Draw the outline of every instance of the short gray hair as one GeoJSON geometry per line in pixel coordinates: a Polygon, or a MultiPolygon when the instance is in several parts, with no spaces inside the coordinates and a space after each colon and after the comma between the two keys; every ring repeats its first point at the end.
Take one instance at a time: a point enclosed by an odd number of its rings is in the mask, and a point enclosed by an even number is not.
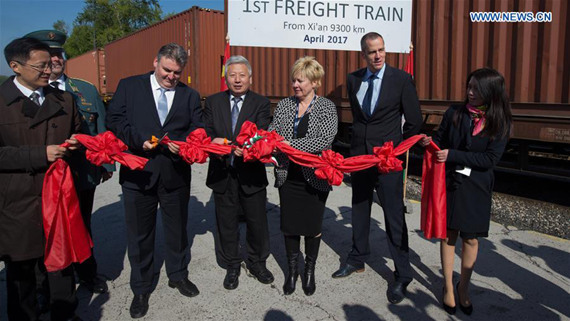
{"type": "Polygon", "coordinates": [[[186,67],[185,66],[188,60],[188,55],[186,51],[183,47],[176,43],[168,43],[160,48],[157,55],[157,60],[160,61],[162,57],[168,58],[173,60],[182,67],[186,67]]]}
{"type": "Polygon", "coordinates": [[[225,76],[227,79],[227,72],[230,65],[235,64],[242,64],[246,65],[247,68],[249,73],[249,76],[252,76],[252,69],[250,64],[248,60],[244,57],[240,55],[234,55],[236,56],[232,56],[226,61],[224,69],[225,71],[225,76]]]}

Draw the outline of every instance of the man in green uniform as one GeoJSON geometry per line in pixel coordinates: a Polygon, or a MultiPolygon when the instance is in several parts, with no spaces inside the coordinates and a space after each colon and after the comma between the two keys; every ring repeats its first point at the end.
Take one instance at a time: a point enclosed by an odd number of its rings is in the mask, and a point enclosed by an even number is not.
{"type": "MultiPolygon", "coordinates": [[[[40,30],[28,34],[24,37],[34,38],[43,42],[49,46],[52,66],[49,84],[53,87],[68,92],[73,95],[82,120],[81,133],[93,136],[106,131],[105,122],[105,107],[102,102],[95,86],[88,82],[83,80],[69,77],[64,73],[66,61],[63,45],[67,38],[65,34],[56,30],[40,30]]],[[[104,165],[100,167],[94,166],[85,159],[85,155],[79,153],[71,161],[71,167],[74,174],[74,180],[79,199],[80,207],[86,227],[91,235],[91,217],[96,186],[112,177],[112,173],[115,169],[114,165],[104,165]]],[[[76,264],[75,268],[81,283],[85,285],[90,292],[97,293],[104,293],[108,291],[106,282],[97,276],[97,265],[93,254],[89,259],[80,264],[76,264]]]]}

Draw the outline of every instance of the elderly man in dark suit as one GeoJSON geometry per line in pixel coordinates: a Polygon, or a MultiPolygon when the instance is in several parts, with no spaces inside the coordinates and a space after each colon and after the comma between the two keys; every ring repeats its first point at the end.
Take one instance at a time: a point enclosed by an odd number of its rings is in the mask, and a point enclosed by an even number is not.
{"type": "MultiPolygon", "coordinates": [[[[266,267],[266,261],[269,255],[269,236],[266,212],[266,187],[268,183],[264,165],[260,162],[244,163],[242,156],[242,149],[236,148],[233,154],[228,157],[211,157],[206,184],[213,190],[216,212],[217,231],[220,242],[219,255],[227,270],[223,285],[228,291],[237,288],[239,281],[241,258],[239,247],[239,226],[238,215],[243,211],[247,226],[247,266],[251,274],[261,283],[268,284],[273,282],[274,276],[266,267]]],[[[258,128],[267,129],[270,122],[270,103],[268,99],[250,90],[252,73],[250,64],[247,59],[241,56],[232,56],[225,62],[226,80],[229,90],[208,97],[205,102],[204,119],[206,131],[216,144],[231,143],[239,133],[244,122],[250,121],[256,124],[258,128]]]]}
{"type": "MultiPolygon", "coordinates": [[[[43,265],[45,242],[42,218],[42,191],[44,176],[51,163],[69,155],[68,150],[76,148],[77,140],[68,138],[79,131],[81,122],[72,95],[47,86],[51,71],[49,47],[36,39],[20,38],[12,41],[5,47],[4,52],[8,64],[16,75],[9,78],[0,87],[0,160],[0,241],[0,259],[6,262],[7,305],[8,320],[35,320],[39,319],[36,297],[36,277],[35,268],[38,264],[43,265]],[[65,142],[72,143],[72,147],[67,148],[58,146],[65,142]]],[[[60,271],[47,273],[50,292],[51,320],[67,320],[73,318],[77,302],[73,270],[71,266],[60,271]]]]}
{"type": "Polygon", "coordinates": [[[178,289],[181,294],[190,297],[200,294],[197,288],[188,278],[189,250],[187,230],[188,208],[190,189],[191,167],[180,158],[178,145],[171,143],[166,146],[151,142],[151,136],[162,137],[167,134],[173,140],[184,140],[192,130],[203,126],[201,120],[202,115],[199,93],[178,81],[188,59],[187,51],[179,44],[171,43],[161,47],[153,63],[154,72],[122,79],[110,104],[107,116],[107,125],[129,148],[132,153],[150,159],[143,171],[134,171],[122,166],[120,172],[120,183],[122,187],[124,201],[128,243],[128,255],[131,266],[131,286],[134,296],[130,309],[131,318],[139,318],[146,315],[154,277],[153,264],[157,208],[160,203],[166,246],[165,263],[169,286],[178,289]]]}
{"type": "MultiPolygon", "coordinates": [[[[373,148],[391,140],[396,147],[402,140],[419,132],[422,121],[420,108],[416,90],[410,75],[385,63],[386,52],[382,36],[374,31],[363,36],[361,40],[361,53],[368,66],[348,75],[347,86],[353,117],[351,156],[372,154],[373,148]],[[402,114],[406,119],[402,128],[402,114]]],[[[375,168],[352,173],[352,214],[353,244],[347,260],[333,275],[334,279],[348,276],[354,272],[364,272],[364,263],[370,253],[369,240],[371,207],[375,189],[384,213],[389,250],[395,265],[395,282],[388,287],[387,298],[392,303],[399,303],[404,299],[407,285],[413,280],[409,258],[408,235],[404,214],[403,193],[403,177],[401,172],[379,174],[375,168]]]]}

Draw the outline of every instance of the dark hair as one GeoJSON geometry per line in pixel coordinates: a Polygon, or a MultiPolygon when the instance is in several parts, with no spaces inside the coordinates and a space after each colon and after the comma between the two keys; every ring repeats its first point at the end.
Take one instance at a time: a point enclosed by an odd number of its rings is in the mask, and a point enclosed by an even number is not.
{"type": "MultiPolygon", "coordinates": [[[[487,106],[485,127],[482,131],[482,135],[489,137],[492,139],[499,138],[509,137],[512,119],[512,115],[504,78],[499,72],[494,69],[488,68],[481,68],[470,73],[467,78],[466,89],[472,78],[477,85],[479,93],[483,101],[483,104],[487,106]]],[[[457,127],[459,120],[459,113],[461,110],[460,108],[454,117],[454,121],[457,127]]],[[[469,102],[466,96],[465,105],[469,102]]]]}
{"type": "Polygon", "coordinates": [[[375,32],[369,32],[362,37],[360,43],[362,52],[365,52],[367,48],[367,44],[366,41],[375,39],[380,38],[383,40],[383,38],[379,33],[375,32]]]}
{"type": "Polygon", "coordinates": [[[35,50],[44,51],[50,52],[50,47],[46,44],[36,39],[32,38],[17,38],[9,43],[4,49],[4,55],[6,60],[9,65],[11,61],[16,61],[22,63],[24,63],[29,60],[31,52],[35,50]]]}
{"type": "Polygon", "coordinates": [[[182,67],[186,65],[188,58],[188,54],[185,49],[181,46],[175,43],[168,43],[160,48],[157,54],[157,60],[160,61],[162,57],[168,58],[173,60],[182,67]]]}

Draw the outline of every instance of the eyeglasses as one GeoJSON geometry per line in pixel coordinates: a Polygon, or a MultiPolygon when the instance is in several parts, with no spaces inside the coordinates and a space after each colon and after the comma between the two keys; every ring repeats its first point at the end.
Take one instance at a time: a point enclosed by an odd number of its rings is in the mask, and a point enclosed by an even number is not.
{"type": "Polygon", "coordinates": [[[51,62],[40,66],[36,65],[29,64],[18,61],[15,61],[22,65],[26,65],[38,72],[43,73],[47,71],[52,69],[52,64],[51,62]]]}

